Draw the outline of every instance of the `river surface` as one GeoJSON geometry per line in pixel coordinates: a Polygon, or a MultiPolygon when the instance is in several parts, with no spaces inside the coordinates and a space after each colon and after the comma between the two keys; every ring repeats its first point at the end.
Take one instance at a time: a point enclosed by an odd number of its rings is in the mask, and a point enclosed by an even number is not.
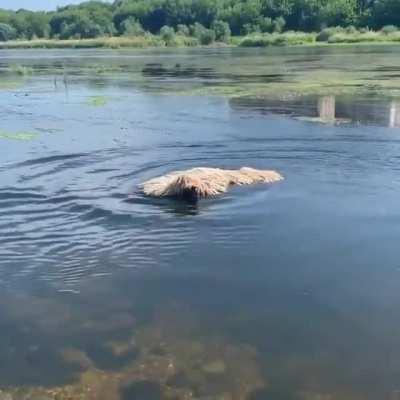
{"type": "Polygon", "coordinates": [[[156,51],[66,50],[0,51],[0,399],[205,400],[400,400],[400,100],[400,48],[387,46],[337,48],[160,50],[156,51]],[[202,201],[195,206],[176,201],[144,198],[136,186],[145,180],[175,170],[198,166],[277,169],[286,179],[276,185],[235,188],[219,199],[202,201]]]}

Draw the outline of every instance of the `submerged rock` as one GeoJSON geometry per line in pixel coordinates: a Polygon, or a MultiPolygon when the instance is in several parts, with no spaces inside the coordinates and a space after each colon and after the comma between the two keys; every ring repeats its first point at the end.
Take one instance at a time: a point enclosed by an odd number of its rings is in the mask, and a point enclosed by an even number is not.
{"type": "Polygon", "coordinates": [[[35,387],[15,388],[6,392],[0,392],[0,400],[162,400],[248,400],[250,394],[267,385],[261,374],[256,351],[250,346],[230,343],[225,337],[213,335],[205,335],[199,323],[191,312],[186,312],[178,307],[167,307],[154,316],[153,320],[140,327],[136,327],[133,339],[133,333],[124,340],[112,341],[107,334],[107,340],[81,344],[78,348],[70,347],[58,352],[63,356],[63,361],[80,367],[82,371],[72,383],[53,387],[35,387]]]}
{"type": "Polygon", "coordinates": [[[0,400],[14,400],[13,396],[9,393],[5,393],[7,392],[0,391],[0,400]]]}
{"type": "Polygon", "coordinates": [[[218,360],[214,361],[204,365],[202,368],[203,371],[208,374],[223,374],[226,370],[226,364],[221,360],[218,360]]]}
{"type": "Polygon", "coordinates": [[[151,381],[140,381],[138,382],[134,382],[122,388],[121,393],[121,400],[163,400],[162,392],[163,393],[161,385],[159,383],[151,381]]]}

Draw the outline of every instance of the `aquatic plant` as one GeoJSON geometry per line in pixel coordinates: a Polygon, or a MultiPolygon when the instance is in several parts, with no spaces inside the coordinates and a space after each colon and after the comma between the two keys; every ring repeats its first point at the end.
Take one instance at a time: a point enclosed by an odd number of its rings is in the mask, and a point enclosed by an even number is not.
{"type": "Polygon", "coordinates": [[[23,141],[27,141],[35,139],[38,137],[38,134],[33,132],[13,132],[1,131],[0,129],[0,139],[6,139],[23,141]]]}
{"type": "Polygon", "coordinates": [[[22,85],[24,81],[22,80],[24,79],[16,80],[11,80],[3,79],[1,80],[0,81],[0,90],[6,90],[15,89],[22,85]]]}
{"type": "Polygon", "coordinates": [[[98,96],[91,96],[88,100],[88,105],[96,107],[101,107],[106,105],[108,101],[108,98],[104,96],[100,96],[100,95],[98,96]]]}
{"type": "Polygon", "coordinates": [[[17,64],[15,65],[11,65],[10,67],[10,71],[18,75],[23,76],[31,75],[33,72],[33,68],[28,66],[25,66],[17,64]]]}

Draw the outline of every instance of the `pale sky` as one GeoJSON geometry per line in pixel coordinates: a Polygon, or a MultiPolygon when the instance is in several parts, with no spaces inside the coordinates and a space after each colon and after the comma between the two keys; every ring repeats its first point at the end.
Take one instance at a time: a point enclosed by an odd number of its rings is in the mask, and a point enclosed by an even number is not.
{"type": "MultiPolygon", "coordinates": [[[[16,10],[22,8],[30,10],[55,10],[59,6],[63,6],[69,4],[77,4],[83,2],[83,0],[0,0],[0,8],[11,9],[16,10]]],[[[105,1],[111,1],[107,0],[105,1]]]]}

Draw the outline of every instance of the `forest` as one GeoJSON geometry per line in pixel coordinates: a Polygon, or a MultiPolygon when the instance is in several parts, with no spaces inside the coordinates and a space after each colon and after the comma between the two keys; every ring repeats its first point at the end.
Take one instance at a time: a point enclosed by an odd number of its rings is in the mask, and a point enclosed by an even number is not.
{"type": "Polygon", "coordinates": [[[167,40],[177,35],[197,38],[203,45],[215,40],[223,42],[229,40],[230,36],[248,35],[254,33],[270,33],[288,31],[319,32],[330,27],[339,27],[357,30],[378,30],[383,29],[389,32],[396,31],[400,23],[400,0],[394,0],[119,0],[109,3],[94,0],[59,8],[52,12],[35,12],[24,10],[13,11],[0,9],[0,41],[19,39],[29,40],[42,38],[61,39],[80,39],[121,36],[134,36],[158,34],[167,40]]]}

